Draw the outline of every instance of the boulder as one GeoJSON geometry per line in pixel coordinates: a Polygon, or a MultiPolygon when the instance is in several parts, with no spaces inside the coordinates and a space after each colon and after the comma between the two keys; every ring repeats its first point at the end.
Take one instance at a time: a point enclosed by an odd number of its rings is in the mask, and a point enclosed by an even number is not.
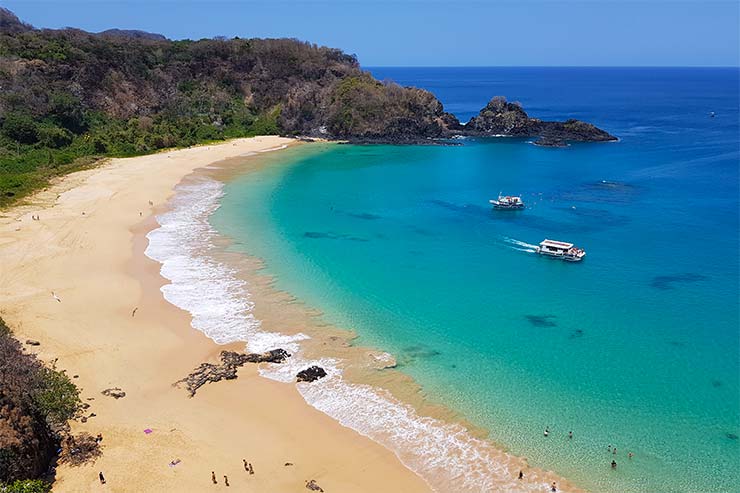
{"type": "Polygon", "coordinates": [[[326,371],[322,368],[318,366],[312,366],[308,368],[301,371],[297,374],[297,382],[312,382],[324,377],[327,375],[326,371]]]}

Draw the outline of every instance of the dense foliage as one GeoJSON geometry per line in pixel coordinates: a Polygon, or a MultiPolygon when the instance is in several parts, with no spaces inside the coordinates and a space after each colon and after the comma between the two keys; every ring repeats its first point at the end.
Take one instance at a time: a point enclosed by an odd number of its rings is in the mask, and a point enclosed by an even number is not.
{"type": "Polygon", "coordinates": [[[337,50],[289,39],[213,39],[173,41],[139,32],[111,31],[97,35],[74,29],[38,30],[22,23],[10,12],[0,8],[0,206],[45,183],[47,178],[88,164],[78,158],[85,156],[130,156],[159,149],[233,137],[277,133],[367,139],[407,136],[438,136],[441,132],[445,116],[440,103],[427,91],[378,82],[360,69],[355,57],[337,50]]]}
{"type": "Polygon", "coordinates": [[[45,366],[33,355],[23,352],[21,345],[12,335],[4,322],[0,318],[0,482],[10,482],[8,491],[41,491],[41,483],[11,483],[15,481],[37,478],[46,471],[58,445],[57,431],[75,416],[81,404],[78,389],[64,373],[45,366]]]}
{"type": "Polygon", "coordinates": [[[17,480],[9,484],[4,484],[0,483],[0,493],[48,493],[51,489],[51,484],[42,480],[17,480]]]}

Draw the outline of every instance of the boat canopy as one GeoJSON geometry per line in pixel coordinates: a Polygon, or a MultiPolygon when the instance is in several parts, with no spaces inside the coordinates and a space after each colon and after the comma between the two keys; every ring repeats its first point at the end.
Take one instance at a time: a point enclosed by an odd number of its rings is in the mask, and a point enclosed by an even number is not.
{"type": "Polygon", "coordinates": [[[540,243],[540,246],[561,249],[568,249],[573,248],[574,245],[571,243],[562,242],[553,240],[546,239],[540,243]]]}

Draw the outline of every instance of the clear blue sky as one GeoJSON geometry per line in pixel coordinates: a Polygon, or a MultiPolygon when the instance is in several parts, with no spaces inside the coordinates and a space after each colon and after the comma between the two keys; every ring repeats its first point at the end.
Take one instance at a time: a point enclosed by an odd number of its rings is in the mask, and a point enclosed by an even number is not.
{"type": "Polygon", "coordinates": [[[293,37],[338,48],[357,54],[363,66],[495,66],[499,65],[738,66],[740,10],[737,0],[426,0],[379,1],[375,0],[326,0],[322,1],[266,0],[0,0],[0,4],[35,26],[53,28],[72,26],[95,32],[114,27],[158,32],[174,39],[212,37],[218,35],[248,37],[293,37]]]}

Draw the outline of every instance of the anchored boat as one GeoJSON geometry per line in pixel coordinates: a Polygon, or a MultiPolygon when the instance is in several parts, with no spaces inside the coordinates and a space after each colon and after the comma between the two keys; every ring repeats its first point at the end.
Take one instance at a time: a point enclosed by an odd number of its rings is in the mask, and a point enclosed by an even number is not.
{"type": "Polygon", "coordinates": [[[583,260],[586,254],[585,250],[573,245],[575,244],[552,240],[546,239],[540,243],[536,250],[538,254],[559,258],[566,261],[575,262],[583,260]]]}
{"type": "Polygon", "coordinates": [[[513,209],[523,209],[525,206],[520,196],[505,196],[499,195],[497,200],[493,199],[489,201],[492,204],[494,209],[500,210],[513,209]]]}

